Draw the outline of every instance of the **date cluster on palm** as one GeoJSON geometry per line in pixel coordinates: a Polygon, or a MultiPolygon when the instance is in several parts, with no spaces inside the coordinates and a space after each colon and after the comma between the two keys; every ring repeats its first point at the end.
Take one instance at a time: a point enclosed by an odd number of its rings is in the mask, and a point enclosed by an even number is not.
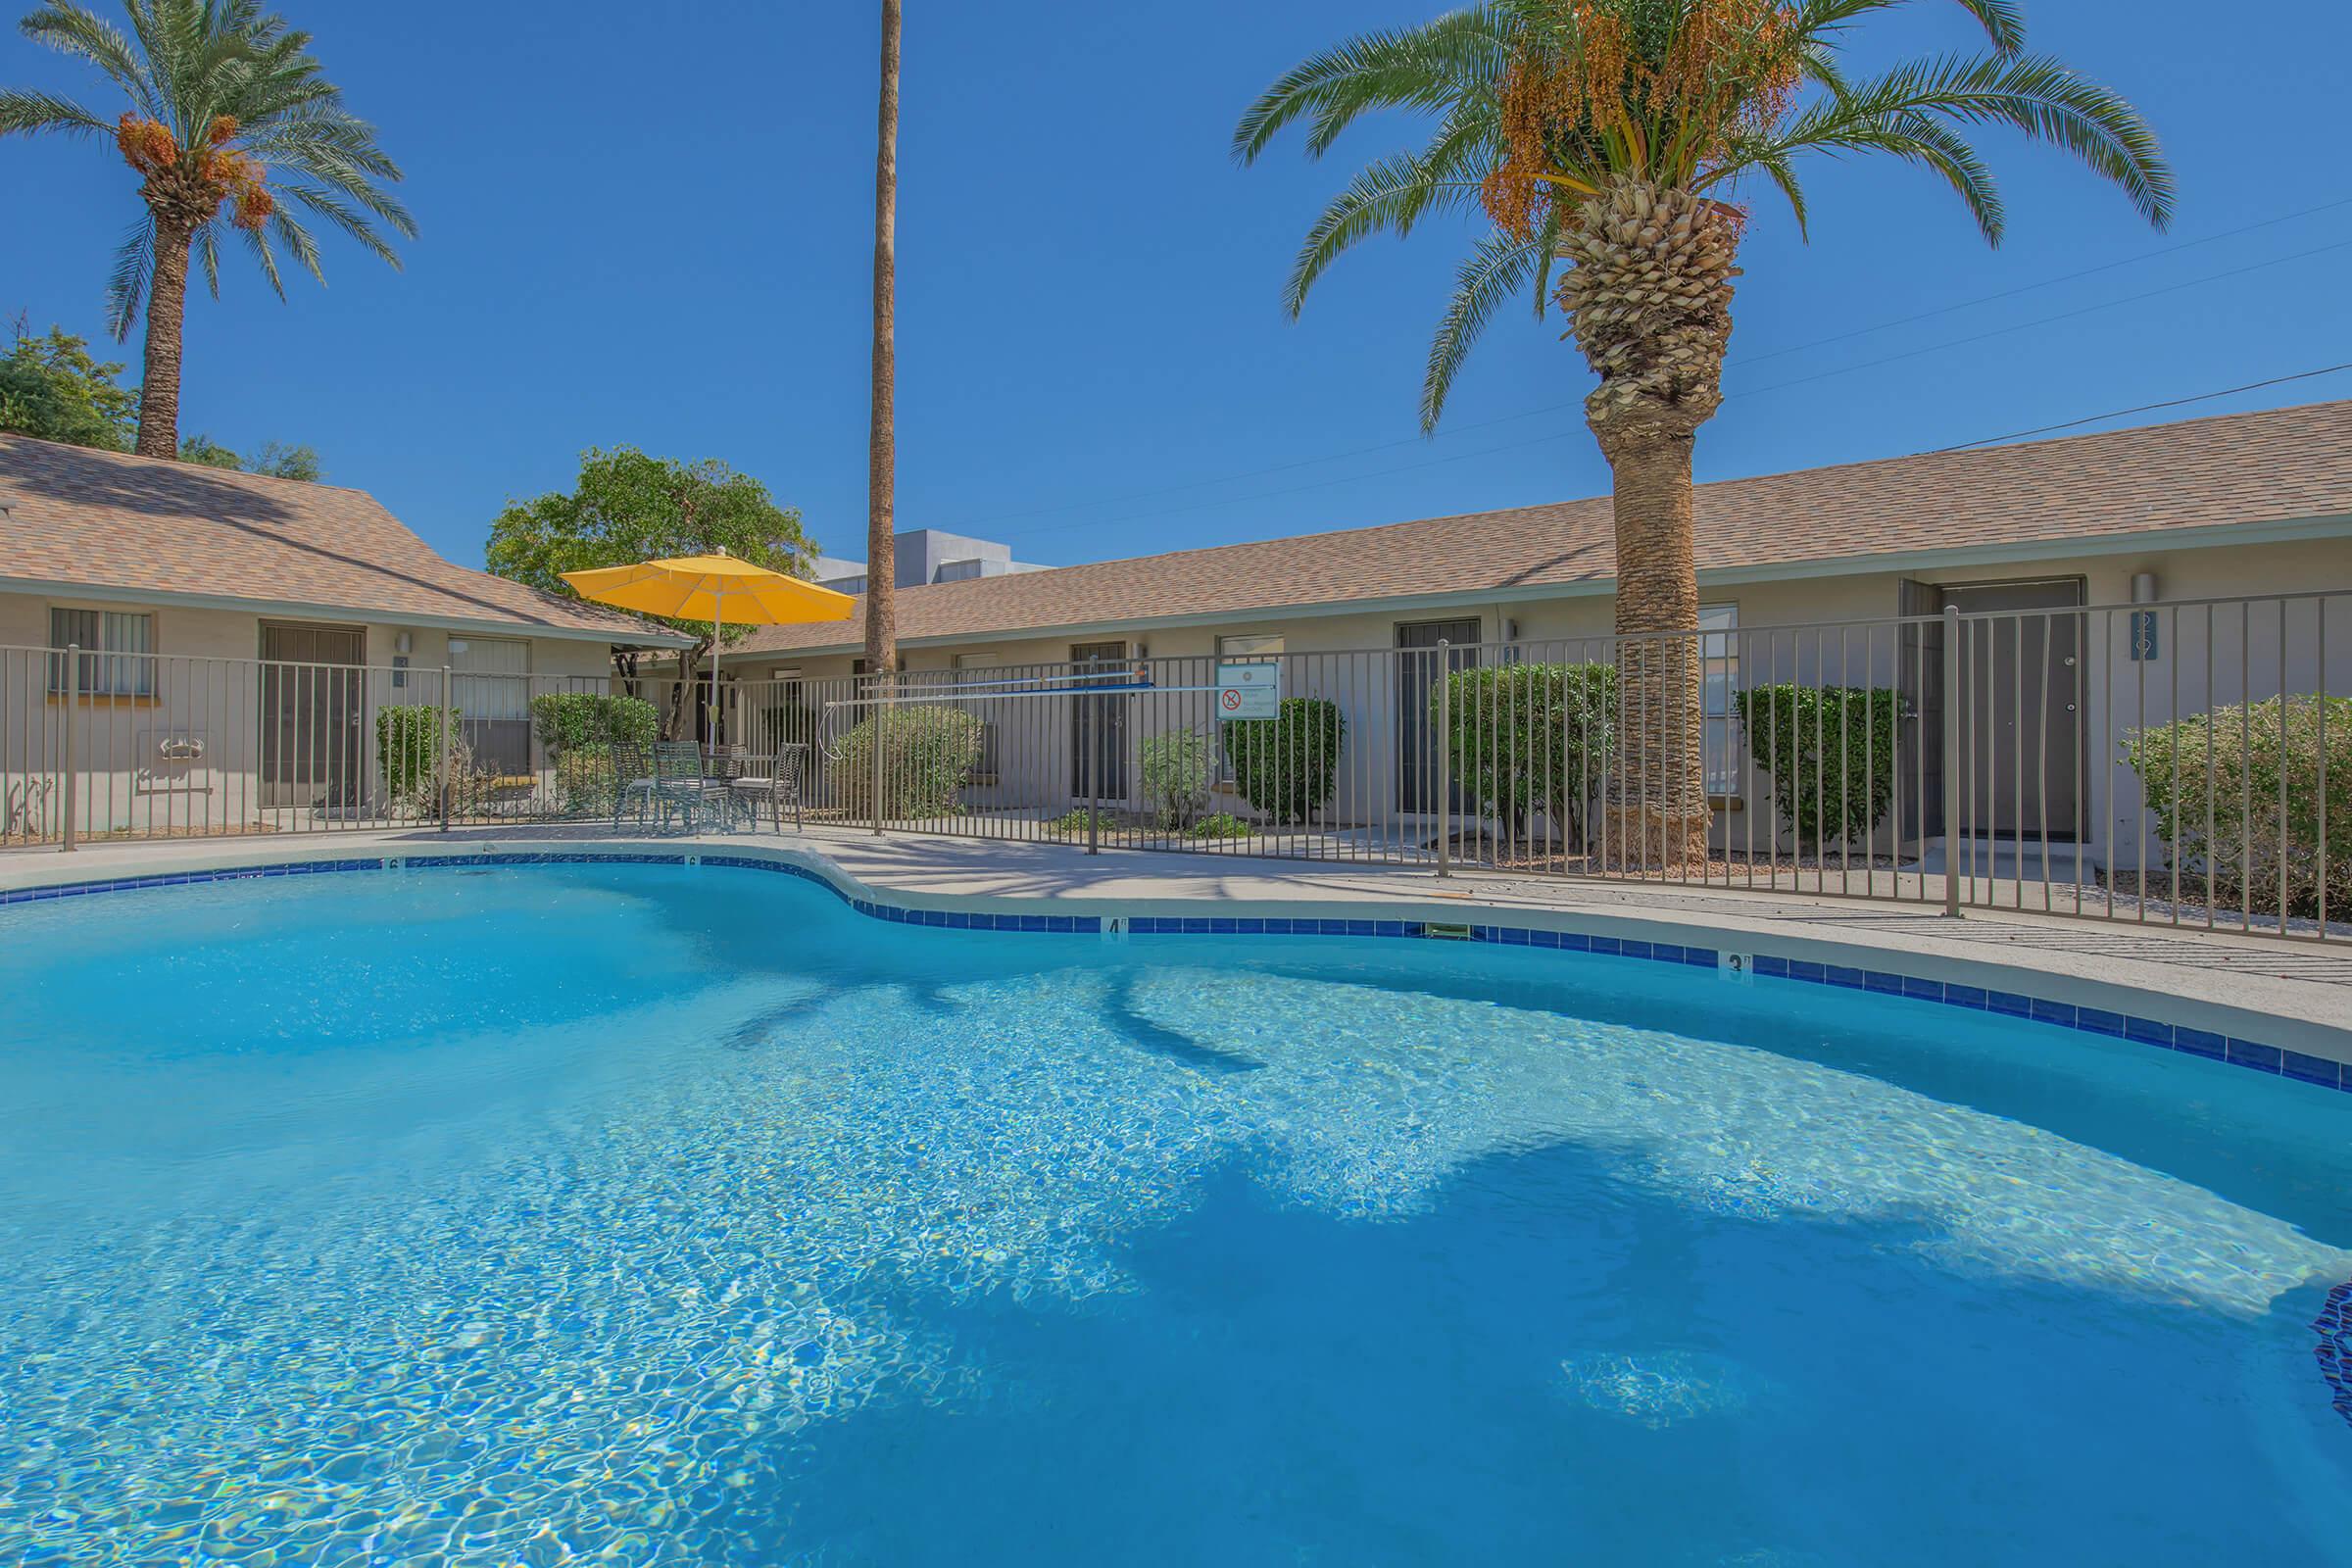
{"type": "Polygon", "coordinates": [[[1730,310],[1740,227],[1738,212],[1681,189],[1626,178],[1576,206],[1564,221],[1558,253],[1572,264],[1557,287],[1557,300],[1568,319],[1568,332],[1601,381],[1587,400],[1588,417],[1604,448],[1665,436],[1687,436],[1715,412],[1720,402],[1720,372],[1731,329],[1730,310]]]}

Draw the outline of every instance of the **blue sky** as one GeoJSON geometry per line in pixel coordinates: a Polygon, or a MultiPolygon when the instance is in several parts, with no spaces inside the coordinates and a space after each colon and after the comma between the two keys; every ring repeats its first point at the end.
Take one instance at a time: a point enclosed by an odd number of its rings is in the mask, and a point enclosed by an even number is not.
{"type": "MultiPolygon", "coordinates": [[[[240,256],[224,266],[223,298],[191,303],[183,424],[244,449],[273,438],[316,445],[333,481],[368,488],[454,560],[477,564],[486,525],[506,499],[567,485],[583,447],[626,442],[679,458],[718,457],[762,478],[834,554],[862,553],[876,7],[864,4],[371,5],[286,0],[357,111],[378,123],[423,229],[397,274],[349,245],[329,245],[327,290],[298,278],[281,305],[240,256]]],[[[1225,154],[1235,116],[1283,68],[1353,30],[1433,14],[1417,3],[1223,0],[1161,7],[1032,0],[984,7],[910,0],[903,74],[899,521],[988,534],[1054,564],[1602,493],[1608,475],[1580,418],[1587,374],[1554,321],[1505,314],[1466,371],[1439,439],[1417,437],[1414,406],[1427,338],[1470,230],[1434,221],[1405,243],[1374,242],[1334,269],[1297,325],[1280,313],[1279,283],[1306,222],[1356,165],[1418,134],[1407,121],[1366,125],[1318,166],[1290,145],[1247,172],[1225,154]]],[[[1986,131],[2011,206],[2009,240],[1988,252],[1950,196],[1913,169],[1879,161],[1811,166],[1811,244],[1762,196],[1744,254],[1726,407],[1699,438],[1702,479],[1910,453],[2352,360],[2352,177],[2332,155],[2352,18],[2322,0],[2236,6],[2036,0],[2029,38],[2133,97],[2166,139],[2182,190],[2173,234],[2153,235],[2120,197],[2053,152],[1986,131]]],[[[99,336],[106,266],[137,199],[111,147],[0,141],[0,310],[99,336]]],[[[1924,2],[1863,35],[1863,63],[1970,44],[1959,8],[1924,2]]],[[[0,81],[74,89],[114,110],[96,81],[11,31],[0,39],[0,81]]],[[[2195,406],[2182,415],[2352,395],[2351,372],[2195,406]]]]}

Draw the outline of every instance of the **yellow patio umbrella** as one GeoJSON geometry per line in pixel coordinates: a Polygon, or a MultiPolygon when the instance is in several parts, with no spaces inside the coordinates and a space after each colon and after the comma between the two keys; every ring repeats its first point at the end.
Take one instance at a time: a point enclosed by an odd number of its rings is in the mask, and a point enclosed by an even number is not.
{"type": "MultiPolygon", "coordinates": [[[[563,577],[585,599],[659,616],[712,621],[710,704],[717,705],[719,639],[724,624],[796,624],[850,619],[856,607],[854,598],[720,552],[716,554],[650,561],[633,564],[562,573],[563,577]]],[[[716,734],[715,713],[705,726],[707,737],[716,734]]]]}

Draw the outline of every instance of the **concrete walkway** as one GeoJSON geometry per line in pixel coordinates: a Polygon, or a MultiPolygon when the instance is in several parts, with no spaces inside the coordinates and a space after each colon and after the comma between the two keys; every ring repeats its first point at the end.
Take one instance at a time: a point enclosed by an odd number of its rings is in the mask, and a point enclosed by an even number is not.
{"type": "Polygon", "coordinates": [[[300,834],[91,846],[70,856],[30,850],[0,855],[0,890],[297,859],[474,851],[595,848],[792,855],[891,903],[944,909],[1050,908],[1065,913],[1177,916],[1264,914],[1538,926],[1865,967],[1892,967],[1926,978],[2030,993],[2124,1012],[2136,1011],[2352,1063],[2352,946],[2023,912],[1975,913],[1954,921],[1931,907],[1760,892],[1464,872],[1443,879],[1427,869],[1113,851],[1091,857],[1077,846],[867,832],[847,827],[633,839],[595,825],[300,834]]]}

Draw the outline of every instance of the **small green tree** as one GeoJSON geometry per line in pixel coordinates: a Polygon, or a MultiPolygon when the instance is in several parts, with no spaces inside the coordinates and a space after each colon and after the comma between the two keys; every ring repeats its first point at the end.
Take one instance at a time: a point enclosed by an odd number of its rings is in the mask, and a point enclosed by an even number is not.
{"type": "Polygon", "coordinates": [[[559,807],[567,816],[609,815],[617,800],[618,773],[613,751],[620,746],[648,747],[659,733],[659,713],[652,704],[636,698],[599,693],[570,692],[542,694],[529,701],[534,734],[551,759],[559,807]]]}
{"type": "Polygon", "coordinates": [[[842,740],[832,763],[834,795],[855,817],[870,818],[874,811],[875,747],[881,745],[882,815],[901,820],[962,814],[961,797],[984,749],[981,719],[960,710],[919,704],[885,709],[853,727],[842,740]]]}
{"type": "Polygon", "coordinates": [[[1190,728],[1148,737],[1140,746],[1140,772],[1145,798],[1163,828],[1177,832],[1192,827],[1209,799],[1210,767],[1209,745],[1205,736],[1190,728]]]}
{"type": "MultiPolygon", "coordinates": [[[[805,577],[815,555],[797,509],[776,505],[762,483],[712,459],[686,465],[622,447],[586,452],[574,489],[509,504],[493,521],[485,559],[490,572],[564,598],[578,598],[562,573],[659,559],[723,552],[781,572],[805,577]]],[[[664,622],[699,640],[686,656],[685,668],[701,667],[710,652],[710,621],[672,619],[664,622]]],[[[688,681],[675,687],[663,718],[663,734],[675,738],[685,727],[688,681]]],[[[635,655],[617,655],[624,679],[636,675],[635,655]]],[[[730,645],[748,634],[748,627],[726,626],[730,645]]]]}
{"type": "Polygon", "coordinates": [[[2268,913],[2281,913],[2280,888],[2284,882],[2284,914],[2316,917],[2325,886],[2330,921],[2352,914],[2352,698],[2303,695],[2243,706],[2231,705],[2166,724],[2127,731],[2122,743],[2125,758],[2139,779],[2142,798],[2176,864],[2211,883],[2213,901],[2268,913]]]}
{"type": "Polygon", "coordinates": [[[306,445],[291,445],[273,440],[266,443],[259,453],[248,459],[202,432],[181,439],[177,458],[182,462],[272,477],[315,482],[322,477],[322,468],[316,450],[306,445]]]}
{"type": "Polygon", "coordinates": [[[215,440],[206,433],[200,432],[181,438],[177,454],[179,462],[238,471],[243,470],[243,461],[233,450],[215,440]]]}
{"type": "Polygon", "coordinates": [[[457,710],[420,705],[378,709],[375,721],[376,766],[394,809],[406,814],[430,815],[434,792],[444,764],[445,754],[450,753],[449,739],[461,715],[457,710]]]}
{"type": "Polygon", "coordinates": [[[116,384],[123,364],[97,362],[88,352],[85,340],[53,324],[46,336],[32,336],[23,316],[14,320],[12,348],[0,361],[0,432],[112,451],[129,451],[136,423],[138,403],[136,392],[116,384]]]}
{"type": "Polygon", "coordinates": [[[1338,706],[1325,699],[1290,698],[1281,700],[1275,719],[1227,719],[1222,726],[1223,746],[1241,792],[1253,808],[1276,823],[1301,822],[1331,801],[1346,725],[1338,706]]]}
{"type": "MultiPolygon", "coordinates": [[[[1538,808],[1562,835],[1571,854],[1585,848],[1588,808],[1612,751],[1616,705],[1616,670],[1611,664],[1527,663],[1461,669],[1449,673],[1445,706],[1452,779],[1481,814],[1513,823],[1522,839],[1531,838],[1538,808]]],[[[1439,692],[1430,695],[1433,725],[1439,716],[1439,692]]]]}
{"type": "Polygon", "coordinates": [[[1864,839],[1888,811],[1894,787],[1896,724],[1905,711],[1899,692],[1889,688],[1817,687],[1786,683],[1748,688],[1733,694],[1754,765],[1771,775],[1778,816],[1801,847],[1819,849],[1864,839]]]}

